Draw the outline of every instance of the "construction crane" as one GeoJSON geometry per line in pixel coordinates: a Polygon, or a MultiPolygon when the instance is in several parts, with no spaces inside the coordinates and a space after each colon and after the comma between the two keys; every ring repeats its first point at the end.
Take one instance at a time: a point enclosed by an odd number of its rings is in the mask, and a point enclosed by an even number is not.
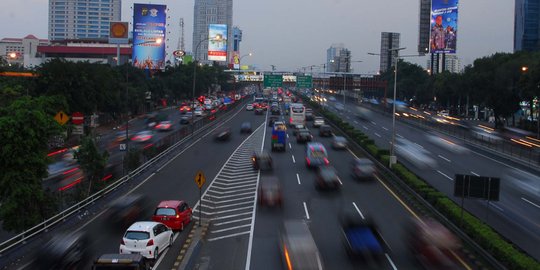
{"type": "Polygon", "coordinates": [[[184,41],[184,19],[182,18],[180,18],[179,27],[180,25],[180,33],[177,48],[177,50],[181,50],[183,51],[185,50],[184,41]]]}

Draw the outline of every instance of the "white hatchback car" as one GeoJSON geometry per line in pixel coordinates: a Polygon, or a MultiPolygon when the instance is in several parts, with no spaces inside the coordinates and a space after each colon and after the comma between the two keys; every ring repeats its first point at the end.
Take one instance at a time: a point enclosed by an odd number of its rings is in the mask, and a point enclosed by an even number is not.
{"type": "Polygon", "coordinates": [[[129,227],[123,237],[119,249],[119,254],[140,254],[146,258],[156,260],[161,252],[172,245],[173,241],[173,234],[172,230],[162,223],[150,221],[143,221],[139,222],[136,222],[129,227]]]}

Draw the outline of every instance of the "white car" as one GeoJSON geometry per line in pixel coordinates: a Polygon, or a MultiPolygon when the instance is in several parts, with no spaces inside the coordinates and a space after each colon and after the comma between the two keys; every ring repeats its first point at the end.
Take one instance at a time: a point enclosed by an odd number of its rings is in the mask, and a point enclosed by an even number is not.
{"type": "Polygon", "coordinates": [[[202,116],[203,114],[203,110],[201,108],[197,108],[194,112],[194,115],[197,116],[202,116]]]}
{"type": "Polygon", "coordinates": [[[140,254],[146,258],[156,260],[161,252],[172,245],[173,241],[173,231],[165,225],[159,222],[147,221],[142,221],[140,222],[136,222],[129,227],[123,237],[119,249],[119,254],[140,254]]]}
{"type": "Polygon", "coordinates": [[[253,104],[247,104],[246,107],[246,111],[252,111],[254,109],[253,104]]]}

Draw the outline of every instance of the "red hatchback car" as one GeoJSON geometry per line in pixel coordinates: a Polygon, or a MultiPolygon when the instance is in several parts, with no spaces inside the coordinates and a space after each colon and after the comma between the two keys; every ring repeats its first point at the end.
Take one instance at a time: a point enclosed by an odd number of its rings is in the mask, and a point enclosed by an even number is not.
{"type": "Polygon", "coordinates": [[[152,221],[164,223],[163,224],[174,230],[178,230],[182,231],[185,225],[189,224],[191,220],[192,214],[192,210],[185,201],[171,200],[160,202],[154,212],[152,217],[152,221]]]}

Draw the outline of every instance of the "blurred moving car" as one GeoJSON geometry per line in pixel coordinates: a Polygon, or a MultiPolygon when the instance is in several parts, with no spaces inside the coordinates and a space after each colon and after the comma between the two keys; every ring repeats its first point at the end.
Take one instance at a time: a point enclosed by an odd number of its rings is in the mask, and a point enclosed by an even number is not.
{"type": "Polygon", "coordinates": [[[479,126],[475,126],[470,128],[470,132],[473,137],[479,140],[489,143],[493,144],[497,144],[502,143],[503,139],[500,134],[496,131],[492,129],[480,127],[479,126]]]}
{"type": "Polygon", "coordinates": [[[192,208],[190,208],[186,202],[179,200],[168,200],[166,201],[161,201],[156,208],[152,216],[151,220],[156,222],[160,222],[164,224],[173,230],[183,231],[185,226],[191,222],[192,214],[192,208]]]}
{"type": "Polygon", "coordinates": [[[313,136],[309,130],[307,129],[300,129],[302,130],[298,130],[296,134],[296,139],[297,143],[301,143],[310,142],[313,140],[313,136]]]}
{"type": "Polygon", "coordinates": [[[347,141],[345,137],[341,136],[333,136],[332,143],[332,148],[335,149],[346,149],[347,147],[347,141]]]}
{"type": "Polygon", "coordinates": [[[188,113],[184,113],[186,114],[182,116],[180,120],[180,124],[189,124],[193,119],[193,113],[191,112],[186,112],[188,113]]]}
{"type": "Polygon", "coordinates": [[[306,108],[305,111],[305,120],[308,121],[313,121],[314,117],[312,109],[308,108],[306,108]]]}
{"type": "Polygon", "coordinates": [[[320,270],[324,269],[322,258],[307,224],[302,220],[285,220],[281,228],[279,237],[280,241],[280,248],[282,259],[286,269],[316,269],[320,270]]]}
{"type": "Polygon", "coordinates": [[[281,150],[282,151],[286,151],[287,138],[287,134],[286,132],[287,128],[284,122],[280,121],[276,121],[273,126],[272,132],[271,135],[271,150],[273,151],[277,149],[281,150]]]}
{"type": "Polygon", "coordinates": [[[518,192],[519,193],[526,194],[531,197],[535,199],[540,199],[540,178],[538,175],[534,175],[530,173],[514,168],[515,169],[508,169],[502,178],[507,183],[509,188],[518,192]]]}
{"type": "Polygon", "coordinates": [[[331,137],[332,135],[332,128],[328,125],[324,124],[319,127],[319,136],[324,137],[331,137]]]}
{"type": "Polygon", "coordinates": [[[273,127],[275,122],[278,120],[278,117],[274,116],[270,116],[268,119],[268,125],[269,127],[273,127]]]}
{"type": "Polygon", "coordinates": [[[199,107],[194,110],[194,115],[197,116],[203,116],[204,111],[203,110],[203,109],[199,107]]]}
{"type": "Polygon", "coordinates": [[[320,117],[315,117],[313,121],[313,126],[314,128],[318,128],[323,125],[325,124],[324,118],[320,117]]]}
{"type": "Polygon", "coordinates": [[[469,152],[469,149],[454,141],[454,140],[442,135],[437,132],[430,132],[426,133],[426,136],[430,142],[436,145],[452,152],[460,154],[464,154],[469,152]]]}
{"type": "Polygon", "coordinates": [[[338,175],[337,176],[337,171],[331,166],[319,166],[317,170],[315,181],[315,188],[318,190],[339,190],[341,187],[342,183],[338,175]]]}
{"type": "Polygon", "coordinates": [[[272,158],[267,152],[263,152],[259,153],[255,152],[252,156],[252,160],[253,168],[256,170],[271,170],[273,169],[273,165],[272,158]]]}
{"type": "Polygon", "coordinates": [[[191,107],[187,105],[182,105],[180,108],[180,113],[182,114],[186,114],[184,113],[189,112],[191,111],[191,107]]]}
{"type": "Polygon", "coordinates": [[[256,107],[254,111],[255,115],[263,115],[264,113],[264,109],[260,107],[256,107]]]}
{"type": "Polygon", "coordinates": [[[147,130],[143,131],[142,131],[135,134],[131,139],[134,142],[142,143],[150,141],[153,137],[154,136],[154,132],[147,130]]]}
{"type": "Polygon", "coordinates": [[[282,207],[282,195],[281,186],[278,178],[274,176],[268,176],[266,177],[262,177],[259,185],[258,200],[260,205],[275,206],[282,207]]]}
{"type": "Polygon", "coordinates": [[[173,241],[173,234],[172,230],[162,223],[150,221],[141,221],[133,224],[126,231],[122,238],[119,250],[121,254],[140,254],[146,258],[156,260],[161,252],[172,245],[173,241]]]}
{"type": "Polygon", "coordinates": [[[154,129],[160,131],[168,131],[172,130],[172,122],[170,121],[162,121],[155,125],[154,129]]]}
{"type": "Polygon", "coordinates": [[[309,168],[315,168],[322,165],[327,165],[329,164],[328,155],[325,147],[321,143],[313,142],[309,142],[308,144],[307,142],[306,153],[306,166],[309,168]]]}
{"type": "Polygon", "coordinates": [[[42,270],[57,269],[61,270],[68,269],[78,269],[83,268],[85,264],[90,258],[91,253],[89,249],[90,243],[89,235],[84,232],[81,231],[77,232],[64,232],[53,235],[43,246],[39,247],[34,259],[30,264],[30,269],[44,269],[42,270]]]}
{"type": "Polygon", "coordinates": [[[408,140],[401,138],[396,138],[396,147],[395,149],[396,153],[410,162],[415,166],[421,169],[435,168],[437,165],[437,161],[430,156],[428,151],[416,144],[408,140]]]}
{"type": "Polygon", "coordinates": [[[306,129],[307,127],[305,125],[301,124],[296,124],[295,126],[294,124],[293,131],[293,135],[295,135],[296,136],[298,131],[302,129],[306,129]]]}
{"type": "Polygon", "coordinates": [[[148,209],[146,196],[139,194],[128,194],[117,199],[110,203],[109,208],[106,213],[108,220],[123,229],[134,222],[142,217],[144,212],[148,209]]]}
{"type": "MultiPolygon", "coordinates": [[[[116,132],[115,138],[115,142],[119,142],[117,143],[124,142],[126,139],[126,131],[124,130],[125,131],[120,131],[116,132]]],[[[132,133],[129,129],[128,132],[127,137],[131,137],[132,135],[132,133]]]]}
{"type": "Polygon", "coordinates": [[[458,253],[461,246],[459,239],[445,227],[436,220],[425,218],[421,219],[412,219],[406,228],[406,232],[407,232],[405,241],[408,245],[411,252],[426,269],[461,269],[459,263],[453,254],[458,253]]]}
{"type": "Polygon", "coordinates": [[[246,107],[246,111],[252,111],[254,108],[253,104],[247,104],[246,107]]]}
{"type": "Polygon", "coordinates": [[[250,122],[244,122],[241,124],[240,133],[251,133],[252,131],[252,127],[250,122]]]}
{"type": "Polygon", "coordinates": [[[150,270],[151,268],[149,262],[146,258],[139,254],[103,254],[95,260],[92,266],[91,270],[150,270]]]}
{"type": "Polygon", "coordinates": [[[389,249],[387,244],[375,224],[372,220],[362,218],[360,215],[356,215],[348,214],[341,218],[341,228],[343,237],[343,241],[349,258],[356,260],[361,260],[365,262],[383,262],[385,255],[389,249]]]}
{"type": "Polygon", "coordinates": [[[363,107],[357,106],[357,116],[359,119],[367,121],[372,119],[373,117],[373,112],[368,109],[363,107]]]}
{"type": "Polygon", "coordinates": [[[217,141],[226,141],[230,139],[231,135],[231,131],[230,127],[221,127],[216,130],[214,134],[214,139],[217,141]]]}
{"type": "Polygon", "coordinates": [[[278,106],[272,106],[271,109],[271,114],[274,115],[280,115],[280,110],[278,106]]]}
{"type": "Polygon", "coordinates": [[[352,161],[351,166],[352,164],[352,176],[357,179],[360,180],[370,180],[374,179],[376,171],[376,169],[375,165],[370,159],[366,158],[357,158],[352,161]]]}

